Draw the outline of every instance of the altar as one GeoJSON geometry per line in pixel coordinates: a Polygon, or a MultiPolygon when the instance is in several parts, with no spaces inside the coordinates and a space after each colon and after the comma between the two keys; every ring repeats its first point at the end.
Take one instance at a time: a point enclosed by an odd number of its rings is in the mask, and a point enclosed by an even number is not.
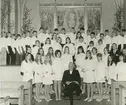
{"type": "Polygon", "coordinates": [[[37,30],[37,32],[41,26],[43,29],[47,29],[54,30],[52,29],[57,28],[61,29],[63,27],[67,29],[68,32],[71,27],[73,27],[77,29],[81,27],[84,27],[86,31],[87,29],[94,30],[99,30],[102,32],[107,29],[111,31],[113,27],[114,21],[115,23],[115,18],[114,14],[115,14],[117,9],[114,0],[77,0],[77,3],[76,0],[35,0],[1,0],[0,3],[1,6],[3,11],[0,10],[1,14],[0,19],[0,33],[3,31],[9,32],[11,29],[12,33],[18,34],[16,33],[21,33],[28,30],[37,30]],[[9,5],[9,7],[6,6],[9,5]]]}

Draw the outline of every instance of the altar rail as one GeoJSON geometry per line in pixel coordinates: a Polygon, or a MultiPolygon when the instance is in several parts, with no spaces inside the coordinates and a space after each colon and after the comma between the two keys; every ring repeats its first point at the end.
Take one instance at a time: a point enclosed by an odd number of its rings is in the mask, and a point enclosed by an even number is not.
{"type": "Polygon", "coordinates": [[[125,104],[126,96],[126,81],[120,81],[110,80],[112,81],[111,88],[111,105],[125,105],[126,103],[125,104]]]}
{"type": "Polygon", "coordinates": [[[4,81],[0,82],[0,99],[3,99],[8,96],[10,97],[10,100],[15,100],[15,99],[18,101],[12,101],[12,102],[10,101],[11,104],[15,104],[22,105],[26,104],[27,105],[31,105],[32,103],[32,80],[31,80],[28,82],[14,81],[4,81]]]}
{"type": "Polygon", "coordinates": [[[10,103],[15,104],[22,105],[26,104],[27,105],[31,105],[32,101],[32,83],[31,79],[29,82],[22,82],[22,79],[20,73],[20,66],[0,66],[0,99],[2,100],[7,96],[11,97],[10,98],[10,103]]]}

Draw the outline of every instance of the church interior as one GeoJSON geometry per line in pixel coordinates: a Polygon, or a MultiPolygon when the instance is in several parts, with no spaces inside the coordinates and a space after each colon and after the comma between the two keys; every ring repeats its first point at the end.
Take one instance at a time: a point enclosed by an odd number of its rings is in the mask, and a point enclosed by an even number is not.
{"type": "MultiPolygon", "coordinates": [[[[0,105],[69,105],[126,105],[126,71],[122,71],[125,69],[126,55],[126,0],[0,0],[0,105]],[[61,98],[59,95],[59,99],[56,98],[57,92],[55,94],[55,81],[58,88],[58,93],[63,90],[63,86],[59,89],[60,85],[59,84],[62,80],[59,83],[59,80],[54,80],[52,84],[47,84],[47,79],[44,86],[43,83],[34,83],[35,81],[28,75],[28,81],[22,81],[22,78],[27,71],[24,72],[24,69],[31,69],[33,65],[36,65],[35,62],[39,62],[40,53],[38,53],[41,49],[43,51],[42,60],[42,65],[46,65],[45,61],[47,64],[49,58],[51,62],[50,65],[55,69],[61,69],[60,65],[64,65],[66,68],[64,71],[69,69],[67,64],[65,65],[67,61],[70,65],[70,61],[71,62],[75,63],[76,67],[84,74],[79,78],[83,79],[80,88],[82,88],[82,92],[79,97],[73,97],[74,103],[70,104],[69,98],[64,98],[61,92],[61,98]],[[106,59],[105,64],[106,68],[100,63],[91,64],[90,61],[87,60],[91,53],[93,53],[91,58],[94,59],[91,61],[99,60],[102,56],[102,60],[106,59]],[[91,74],[100,76],[105,74],[104,82],[96,82],[95,79],[91,80],[88,76],[88,74],[91,78],[91,74]],[[113,78],[104,73],[104,67],[106,71],[113,70],[111,74],[113,76],[116,71],[117,80],[113,78]],[[30,59],[32,62],[32,55],[34,59],[32,64],[27,67],[26,66],[23,61],[26,61],[26,59],[30,59]],[[59,63],[57,58],[58,54],[64,56],[60,58],[66,57],[64,60],[64,63],[59,63]],[[69,46],[69,52],[71,56],[72,60],[68,61],[69,57],[64,54],[66,50],[69,46]],[[49,51],[52,47],[55,56],[53,59],[53,55],[49,55],[49,51]],[[79,50],[82,47],[84,55],[78,56],[79,50]],[[37,91],[42,92],[38,97],[41,98],[40,100],[35,97],[37,91]],[[37,84],[42,85],[41,90],[36,90],[37,84]],[[46,85],[49,89],[51,88],[53,92],[48,94],[48,88],[46,91],[46,85]],[[114,54],[114,44],[118,48],[114,54]],[[85,69],[89,68],[93,68],[92,72],[85,69]],[[97,75],[95,72],[100,69],[103,70],[97,73],[97,75]],[[110,61],[115,64],[114,68],[112,63],[109,65],[110,61]],[[83,40],[83,45],[79,43],[83,40]],[[47,45],[50,41],[52,45],[47,45]],[[102,99],[98,97],[102,94],[102,99]],[[93,66],[95,66],[96,70],[94,70],[93,66]],[[119,76],[123,78],[119,80],[119,76]],[[28,58],[30,53],[31,58],[28,58]],[[124,60],[121,63],[121,58],[124,60]],[[94,56],[96,50],[97,54],[94,56]],[[43,96],[45,93],[47,97],[43,96]],[[86,81],[85,78],[90,80],[86,81]],[[46,57],[48,56],[48,54],[50,58],[46,57]],[[49,97],[52,98],[45,99],[49,97]],[[95,43],[98,42],[98,45],[95,43]],[[110,80],[110,85],[109,82],[109,78],[110,80]]],[[[53,70],[53,74],[50,74],[58,77],[53,70]]],[[[33,72],[34,77],[36,75],[36,71],[33,72]]],[[[44,78],[49,74],[45,74],[44,78]]],[[[38,66],[34,67],[41,69],[38,66]]],[[[60,73],[60,71],[56,71],[56,72],[60,73]]],[[[62,73],[63,77],[65,75],[62,73]]],[[[53,77],[50,77],[49,80],[53,77]]]]}

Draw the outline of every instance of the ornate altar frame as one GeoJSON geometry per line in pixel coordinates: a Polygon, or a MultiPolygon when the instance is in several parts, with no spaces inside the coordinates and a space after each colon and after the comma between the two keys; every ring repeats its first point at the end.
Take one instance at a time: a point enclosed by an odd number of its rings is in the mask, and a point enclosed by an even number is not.
{"type": "MultiPolygon", "coordinates": [[[[73,10],[71,9],[75,9],[73,11],[73,15],[72,13],[73,17],[75,14],[76,18],[75,20],[78,20],[78,14],[77,16],[78,12],[76,10],[77,8],[81,8],[81,9],[83,12],[83,20],[81,19],[83,23],[84,24],[80,26],[83,26],[85,28],[85,32],[89,27],[88,26],[89,21],[88,20],[88,9],[93,8],[97,8],[101,9],[99,11],[100,15],[99,19],[100,19],[99,25],[100,23],[100,28],[97,28],[102,31],[102,4],[101,2],[97,3],[89,3],[85,0],[84,3],[57,3],[56,1],[53,3],[40,3],[40,10],[41,12],[41,8],[51,8],[53,16],[53,25],[52,29],[57,28],[59,28],[58,25],[59,24],[58,21],[59,16],[58,18],[59,13],[58,12],[62,9],[60,8],[64,9],[64,12],[66,8],[67,9],[65,13],[65,15],[64,13],[62,17],[61,15],[61,18],[64,17],[64,23],[63,27],[67,28],[66,29],[70,29],[70,27],[68,25],[67,20],[66,20],[68,15],[72,12],[69,12],[73,10]]],[[[76,25],[75,26],[73,25],[77,30],[78,26],[78,22],[75,22],[76,25]]],[[[62,21],[61,24],[63,24],[62,21]]],[[[66,30],[68,31],[70,30],[66,30]]]]}

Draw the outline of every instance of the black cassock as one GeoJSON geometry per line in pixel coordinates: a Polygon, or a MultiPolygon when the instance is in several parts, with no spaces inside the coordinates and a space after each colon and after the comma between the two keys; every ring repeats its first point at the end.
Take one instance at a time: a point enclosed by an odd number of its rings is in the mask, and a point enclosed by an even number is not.
{"type": "Polygon", "coordinates": [[[70,70],[68,70],[64,71],[64,72],[62,80],[63,84],[65,84],[64,95],[69,97],[70,99],[70,105],[73,105],[73,93],[75,90],[75,94],[78,96],[80,96],[81,90],[80,88],[81,80],[79,72],[77,70],[73,70],[73,71],[70,75],[70,70]],[[67,81],[71,82],[68,86],[66,83],[67,81]],[[80,84],[75,83],[77,82],[80,84]]]}

